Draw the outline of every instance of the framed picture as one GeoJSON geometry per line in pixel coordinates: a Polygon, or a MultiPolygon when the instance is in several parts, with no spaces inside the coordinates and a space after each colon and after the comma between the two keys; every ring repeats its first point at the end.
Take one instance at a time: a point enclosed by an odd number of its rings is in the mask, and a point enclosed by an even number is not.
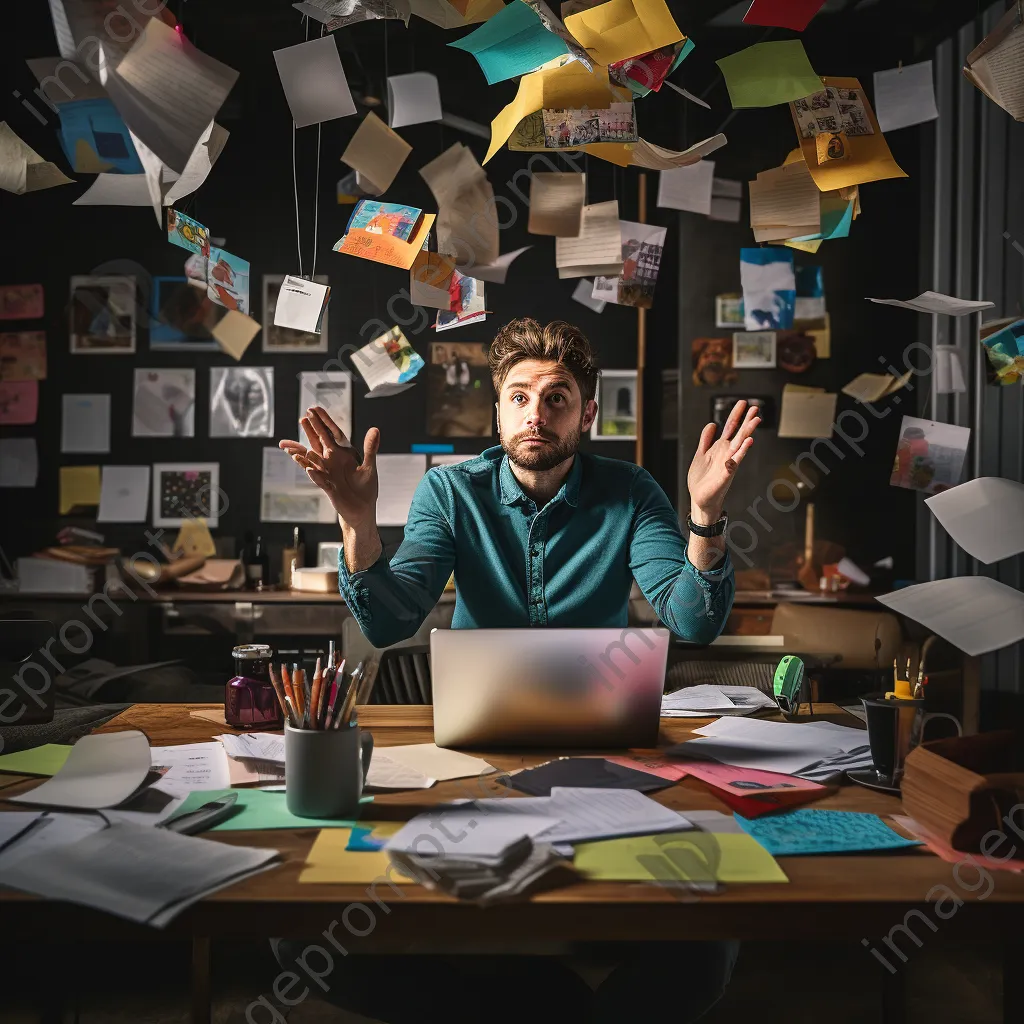
{"type": "Polygon", "coordinates": [[[274,433],[274,372],[272,367],[231,366],[227,367],[211,367],[210,372],[210,406],[209,437],[216,438],[272,437],[274,433]]]}
{"type": "Polygon", "coordinates": [[[203,518],[210,528],[218,527],[220,507],[219,463],[195,462],[191,463],[158,463],[153,465],[152,488],[153,525],[160,527],[181,527],[186,521],[196,518],[203,518]]]}
{"type": "Polygon", "coordinates": [[[136,350],[136,279],[132,276],[71,276],[71,287],[69,336],[71,354],[133,354],[136,350]]]}
{"type": "Polygon", "coordinates": [[[715,296],[715,328],[742,328],[745,322],[744,315],[743,298],[741,294],[723,294],[715,296]]]}
{"type": "Polygon", "coordinates": [[[433,437],[489,437],[493,435],[494,399],[490,374],[488,370],[486,344],[474,342],[431,342],[430,347],[430,360],[428,369],[427,434],[433,437]]]}
{"type": "Polygon", "coordinates": [[[212,333],[212,329],[223,314],[207,295],[205,282],[200,286],[190,282],[189,277],[155,276],[153,280],[149,334],[150,349],[166,351],[219,351],[219,346],[212,333]]]}
{"type": "Polygon", "coordinates": [[[760,369],[776,367],[776,333],[772,331],[756,332],[738,332],[733,334],[733,353],[732,364],[734,369],[760,369]]]}
{"type": "MultiPolygon", "coordinates": [[[[324,309],[320,333],[307,332],[286,327],[274,326],[274,318],[278,295],[285,275],[264,274],[262,281],[262,299],[263,321],[262,350],[269,353],[324,352],[328,351],[328,317],[329,309],[324,309]]],[[[316,283],[329,284],[328,275],[316,275],[313,279],[316,283]]]]}
{"type": "Polygon", "coordinates": [[[343,546],[342,542],[319,542],[317,550],[317,565],[321,567],[337,568],[339,561],[341,551],[343,546]]]}
{"type": "Polygon", "coordinates": [[[637,372],[633,370],[606,370],[601,372],[598,393],[598,412],[591,429],[591,440],[635,440],[637,432],[637,372]]]}
{"type": "Polygon", "coordinates": [[[132,437],[194,437],[196,374],[194,369],[147,369],[135,368],[132,431],[132,437]]]}

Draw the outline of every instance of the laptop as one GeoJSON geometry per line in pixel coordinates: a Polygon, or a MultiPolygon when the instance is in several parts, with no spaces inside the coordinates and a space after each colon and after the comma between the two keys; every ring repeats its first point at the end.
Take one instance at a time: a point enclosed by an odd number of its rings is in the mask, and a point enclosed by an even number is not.
{"type": "Polygon", "coordinates": [[[656,746],[670,637],[668,629],[628,627],[584,629],[433,629],[430,634],[431,668],[435,743],[443,747],[600,749],[656,746]]]}

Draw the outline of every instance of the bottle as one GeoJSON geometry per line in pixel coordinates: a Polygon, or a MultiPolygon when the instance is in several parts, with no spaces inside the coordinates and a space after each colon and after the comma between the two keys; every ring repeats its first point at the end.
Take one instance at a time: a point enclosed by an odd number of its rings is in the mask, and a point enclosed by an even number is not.
{"type": "Polygon", "coordinates": [[[232,655],[235,665],[235,676],[227,682],[225,690],[225,720],[229,726],[241,728],[280,726],[282,722],[282,713],[269,677],[269,668],[273,655],[272,647],[262,644],[250,644],[233,647],[232,655]]]}
{"type": "Polygon", "coordinates": [[[302,568],[305,564],[305,547],[302,532],[299,527],[294,527],[293,532],[293,537],[291,545],[283,549],[282,556],[282,565],[281,582],[284,587],[292,587],[292,568],[302,568]]]}
{"type": "Polygon", "coordinates": [[[245,572],[247,590],[257,589],[257,584],[262,580],[262,566],[257,557],[254,536],[250,530],[245,532],[240,556],[245,572]]]}
{"type": "Polygon", "coordinates": [[[266,545],[261,535],[257,535],[254,550],[254,561],[251,566],[250,581],[252,589],[261,590],[270,586],[271,582],[269,564],[269,557],[266,545]]]}

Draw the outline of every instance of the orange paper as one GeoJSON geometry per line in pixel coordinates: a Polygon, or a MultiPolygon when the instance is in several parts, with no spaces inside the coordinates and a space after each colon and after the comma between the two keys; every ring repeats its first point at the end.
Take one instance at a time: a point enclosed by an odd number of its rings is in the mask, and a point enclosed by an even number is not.
{"type": "Polygon", "coordinates": [[[387,265],[409,270],[413,264],[435,219],[435,214],[424,214],[418,228],[408,242],[390,235],[371,232],[364,229],[351,229],[334,247],[335,251],[349,254],[387,265]]]}

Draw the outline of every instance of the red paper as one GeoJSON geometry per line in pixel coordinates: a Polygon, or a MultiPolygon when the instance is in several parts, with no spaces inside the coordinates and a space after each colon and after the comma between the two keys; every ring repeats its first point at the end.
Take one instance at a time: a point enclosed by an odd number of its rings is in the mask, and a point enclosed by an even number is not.
{"type": "Polygon", "coordinates": [[[824,0],[754,0],[743,19],[744,23],[761,26],[782,27],[801,32],[805,29],[810,21],[824,4],[824,0]]]}
{"type": "Polygon", "coordinates": [[[4,320],[31,319],[42,317],[44,313],[43,285],[39,284],[13,284],[11,285],[0,285],[0,319],[4,320]]]}
{"type": "Polygon", "coordinates": [[[728,806],[732,810],[746,818],[755,818],[765,814],[790,808],[813,800],[827,792],[826,786],[818,790],[798,790],[787,793],[773,793],[748,796],[736,796],[725,790],[715,788],[715,796],[728,806]]]}
{"type": "Polygon", "coordinates": [[[795,791],[808,791],[823,790],[827,788],[819,783],[785,774],[739,767],[708,761],[683,761],[678,764],[686,773],[703,781],[716,788],[742,798],[770,793],[782,793],[789,794],[795,791]]]}
{"type": "Polygon", "coordinates": [[[34,381],[0,382],[0,425],[21,425],[34,424],[37,418],[38,400],[38,382],[34,381]]]}

